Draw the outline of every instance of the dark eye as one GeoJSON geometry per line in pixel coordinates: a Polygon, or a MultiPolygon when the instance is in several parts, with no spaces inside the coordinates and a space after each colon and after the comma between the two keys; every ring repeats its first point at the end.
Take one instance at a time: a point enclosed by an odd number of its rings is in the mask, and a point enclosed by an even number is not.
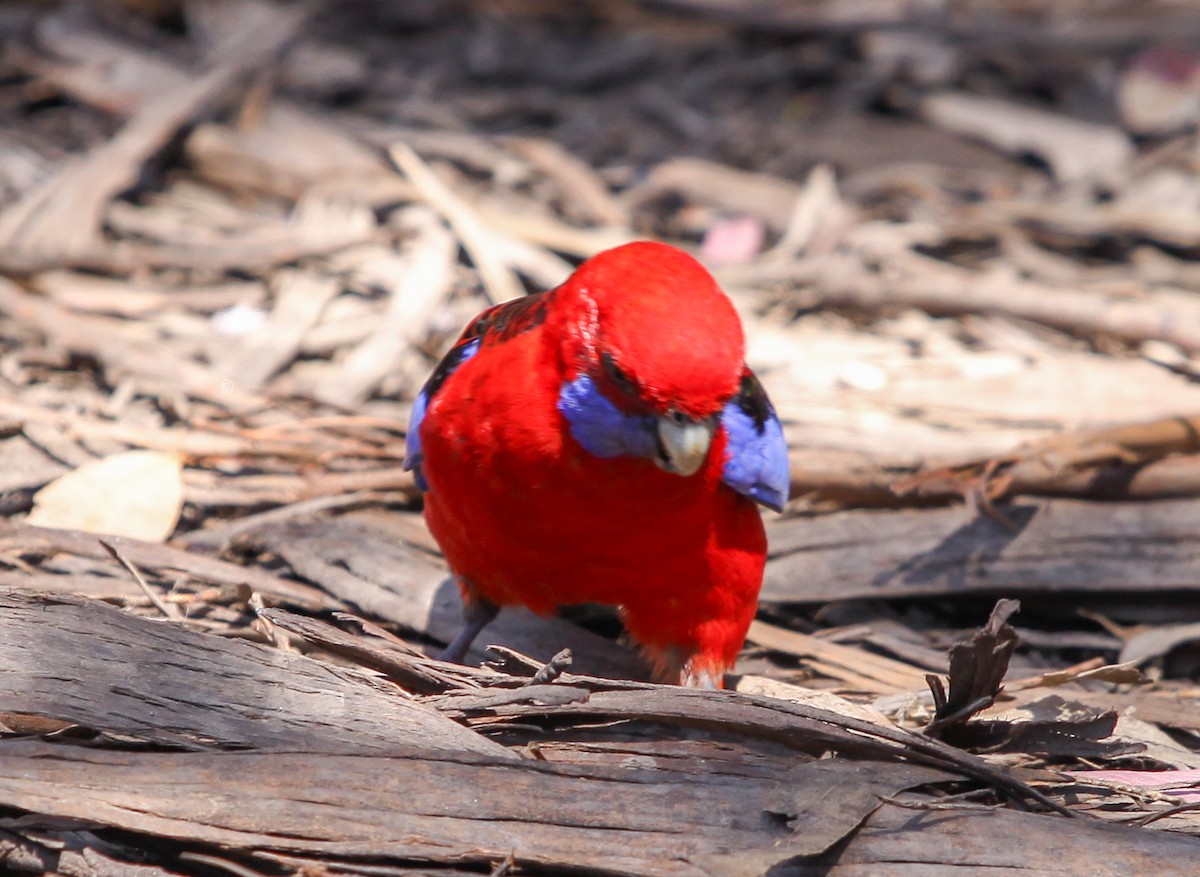
{"type": "Polygon", "coordinates": [[[629,376],[618,367],[610,354],[604,353],[601,357],[602,366],[606,376],[618,391],[630,395],[636,395],[638,391],[637,385],[629,376]]]}

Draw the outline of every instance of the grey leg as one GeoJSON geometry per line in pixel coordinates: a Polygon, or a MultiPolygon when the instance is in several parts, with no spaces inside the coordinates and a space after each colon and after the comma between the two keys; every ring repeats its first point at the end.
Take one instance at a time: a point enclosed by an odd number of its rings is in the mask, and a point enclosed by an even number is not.
{"type": "Polygon", "coordinates": [[[465,606],[463,616],[464,622],[462,627],[451,643],[437,656],[439,660],[461,664],[476,637],[499,613],[499,606],[476,594],[471,594],[465,606]]]}

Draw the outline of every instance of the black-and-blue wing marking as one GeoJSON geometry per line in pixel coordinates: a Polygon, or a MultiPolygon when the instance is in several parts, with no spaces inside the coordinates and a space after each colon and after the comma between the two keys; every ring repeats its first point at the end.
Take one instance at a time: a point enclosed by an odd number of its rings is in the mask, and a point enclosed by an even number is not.
{"type": "Polygon", "coordinates": [[[403,470],[413,471],[417,485],[422,490],[429,490],[421,468],[423,458],[420,430],[429,402],[458,367],[476,354],[484,343],[498,343],[541,325],[547,317],[547,293],[539,293],[490,307],[473,319],[454,346],[437,365],[414,401],[406,435],[406,453],[403,463],[403,470]]]}
{"type": "Polygon", "coordinates": [[[428,491],[428,486],[421,468],[423,457],[420,428],[425,416],[429,401],[448,377],[464,362],[476,354],[481,344],[481,338],[477,336],[453,347],[439,363],[414,401],[406,434],[406,453],[403,463],[403,470],[413,471],[417,486],[423,491],[428,491]]]}

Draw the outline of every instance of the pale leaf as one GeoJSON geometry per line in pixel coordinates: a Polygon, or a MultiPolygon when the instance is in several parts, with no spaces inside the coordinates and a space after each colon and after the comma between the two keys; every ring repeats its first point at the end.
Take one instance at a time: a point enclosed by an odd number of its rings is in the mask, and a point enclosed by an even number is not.
{"type": "Polygon", "coordinates": [[[33,497],[34,506],[27,521],[33,525],[123,536],[156,542],[166,541],[175,528],[182,506],[182,461],[177,455],[155,451],[135,450],[120,453],[87,463],[51,482],[33,497]]]}

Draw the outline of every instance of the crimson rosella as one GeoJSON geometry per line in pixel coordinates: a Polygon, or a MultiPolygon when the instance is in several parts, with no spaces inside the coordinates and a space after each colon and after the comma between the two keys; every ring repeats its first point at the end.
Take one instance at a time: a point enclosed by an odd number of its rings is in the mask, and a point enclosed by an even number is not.
{"type": "Polygon", "coordinates": [[[583,263],[560,287],[489,308],[475,318],[433,372],[415,402],[407,438],[406,468],[414,469],[425,496],[425,518],[463,592],[466,624],[442,657],[460,661],[476,635],[505,605],[522,604],[543,615],[567,604],[590,602],[619,606],[625,628],[651,661],[657,679],[700,687],[719,687],[745,639],[761,586],[767,543],[757,503],[780,511],[787,498],[789,482],[786,444],[779,420],[758,380],[744,363],[744,338],[737,312],[708,272],[694,258],[669,245],[640,241],[604,252],[583,263]]]}

